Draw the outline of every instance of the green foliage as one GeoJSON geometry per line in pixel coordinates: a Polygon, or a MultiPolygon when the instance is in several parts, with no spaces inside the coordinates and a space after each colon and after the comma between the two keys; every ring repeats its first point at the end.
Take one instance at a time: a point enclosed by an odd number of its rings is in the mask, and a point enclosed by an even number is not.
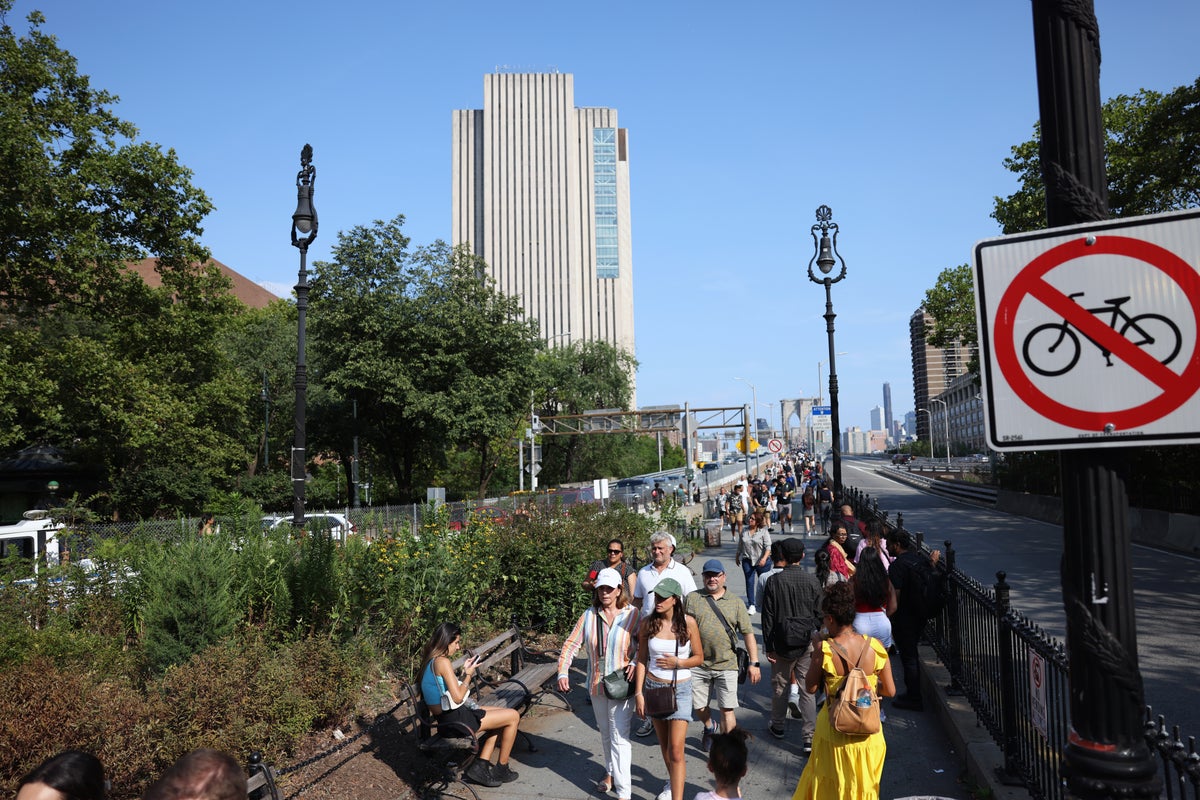
{"type": "MultiPolygon", "coordinates": [[[[1106,135],[1106,165],[1109,206],[1114,217],[1128,217],[1200,206],[1200,78],[1195,83],[1179,87],[1166,94],[1144,89],[1132,96],[1118,95],[1103,103],[1102,114],[1106,135]]],[[[1020,189],[1007,197],[995,197],[993,216],[1000,224],[1005,234],[1046,229],[1045,191],[1040,164],[1040,125],[1035,124],[1033,139],[1012,147],[1012,155],[1004,161],[1004,166],[1019,177],[1020,189]]]]}
{"type": "Polygon", "coordinates": [[[145,607],[143,614],[145,660],[149,669],[156,673],[183,662],[202,650],[224,640],[233,633],[238,620],[231,577],[237,560],[229,538],[225,534],[205,537],[189,538],[177,546],[153,552],[143,564],[137,580],[144,587],[145,607]]]}
{"type": "Polygon", "coordinates": [[[340,233],[330,262],[316,262],[311,294],[312,357],[326,392],[315,400],[313,410],[321,421],[319,446],[338,453],[346,464],[354,429],[367,438],[376,459],[387,470],[403,499],[411,499],[442,466],[447,448],[476,451],[476,491],[483,494],[499,461],[492,455],[516,434],[518,422],[534,383],[533,360],[539,346],[536,324],[522,318],[518,300],[500,294],[482,275],[481,264],[463,248],[451,249],[442,242],[410,252],[401,217],[340,233]],[[357,401],[357,423],[352,414],[352,402],[357,401]]]}

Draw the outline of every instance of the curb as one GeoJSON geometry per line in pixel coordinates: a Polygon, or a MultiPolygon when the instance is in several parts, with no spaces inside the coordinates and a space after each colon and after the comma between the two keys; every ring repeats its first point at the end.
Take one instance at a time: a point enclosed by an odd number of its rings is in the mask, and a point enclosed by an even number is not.
{"type": "Polygon", "coordinates": [[[1003,754],[986,729],[979,722],[974,710],[964,695],[949,695],[950,674],[929,645],[922,645],[920,649],[921,677],[924,697],[935,702],[927,704],[927,713],[934,713],[963,764],[971,783],[988,791],[987,797],[997,800],[1031,800],[1032,796],[1024,786],[1005,785],[997,776],[997,771],[1004,766],[1003,754]]]}

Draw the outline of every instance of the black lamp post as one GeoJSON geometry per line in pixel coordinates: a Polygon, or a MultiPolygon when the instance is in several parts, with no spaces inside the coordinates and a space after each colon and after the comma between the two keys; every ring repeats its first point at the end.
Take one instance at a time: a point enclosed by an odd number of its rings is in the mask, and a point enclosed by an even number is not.
{"type": "Polygon", "coordinates": [[[841,449],[841,434],[839,420],[838,391],[834,329],[835,316],[831,296],[831,286],[846,277],[846,264],[836,249],[836,241],[839,229],[836,223],[831,222],[832,214],[830,207],[822,204],[816,211],[817,223],[810,227],[816,251],[808,267],[808,276],[811,282],[824,285],[826,300],[826,310],[824,317],[827,323],[827,331],[829,355],[829,389],[834,479],[834,494],[840,501],[842,490],[841,449]],[[842,267],[836,277],[829,276],[838,261],[842,267]],[[815,262],[823,277],[817,277],[812,269],[815,262]]]}
{"type": "Polygon", "coordinates": [[[291,467],[294,500],[292,525],[298,530],[304,527],[304,503],[306,464],[306,359],[305,333],[308,290],[306,267],[307,249],[317,236],[318,220],[312,201],[315,178],[315,169],[312,164],[312,147],[306,143],[301,152],[301,166],[296,179],[298,199],[296,210],[292,216],[291,243],[300,250],[300,262],[298,282],[295,288],[298,316],[297,361],[295,376],[295,438],[292,450],[291,467]]]}

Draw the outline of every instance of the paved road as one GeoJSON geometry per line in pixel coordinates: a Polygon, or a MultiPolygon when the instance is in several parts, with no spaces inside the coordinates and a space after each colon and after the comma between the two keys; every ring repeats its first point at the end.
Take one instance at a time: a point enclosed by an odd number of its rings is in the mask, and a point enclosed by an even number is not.
{"type": "MultiPolygon", "coordinates": [[[[959,568],[986,585],[995,584],[997,570],[1006,570],[1014,606],[1052,635],[1065,642],[1065,623],[1060,582],[1061,526],[995,512],[926,493],[876,474],[875,470],[885,466],[879,459],[847,459],[843,464],[844,482],[869,493],[893,516],[902,511],[906,528],[923,532],[930,543],[952,540],[959,568]]],[[[1139,657],[1145,684],[1146,700],[1171,723],[1180,725],[1184,735],[1200,735],[1200,691],[1194,654],[1200,629],[1200,559],[1135,544],[1130,555],[1134,574],[1139,657]]]]}

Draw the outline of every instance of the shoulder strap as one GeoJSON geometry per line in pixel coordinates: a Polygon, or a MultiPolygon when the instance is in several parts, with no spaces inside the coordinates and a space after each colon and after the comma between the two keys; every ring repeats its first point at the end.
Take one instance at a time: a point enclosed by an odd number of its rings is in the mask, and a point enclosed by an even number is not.
{"type": "Polygon", "coordinates": [[[726,619],[714,600],[710,594],[705,594],[704,597],[725,628],[730,638],[731,645],[736,651],[736,641],[734,631],[732,627],[726,619]]]}

